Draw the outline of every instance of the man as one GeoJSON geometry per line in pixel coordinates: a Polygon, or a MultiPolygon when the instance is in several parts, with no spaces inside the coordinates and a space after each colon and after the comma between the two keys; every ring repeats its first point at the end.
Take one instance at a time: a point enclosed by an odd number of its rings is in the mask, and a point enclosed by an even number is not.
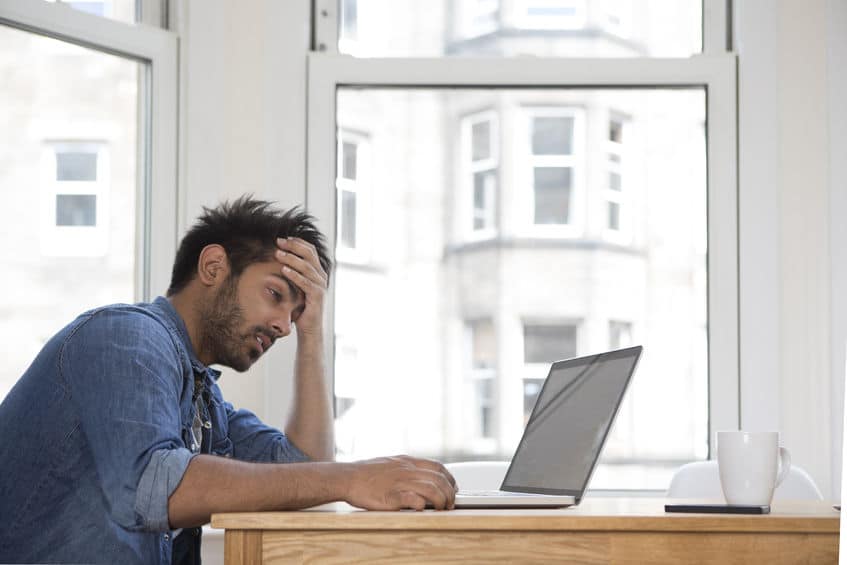
{"type": "Polygon", "coordinates": [[[335,464],[331,396],[323,365],[322,315],[330,268],[325,242],[310,216],[295,209],[282,214],[266,202],[244,197],[205,212],[180,243],[167,296],[148,304],[106,306],[82,314],[49,341],[0,406],[0,562],[199,563],[200,527],[214,512],[295,509],[341,500],[366,509],[452,508],[456,483],[439,462],[403,457],[335,464]],[[255,415],[226,403],[216,382],[220,372],[208,367],[217,363],[245,372],[277,340],[290,334],[293,326],[297,332],[294,402],[284,434],[261,423],[255,415]]]}

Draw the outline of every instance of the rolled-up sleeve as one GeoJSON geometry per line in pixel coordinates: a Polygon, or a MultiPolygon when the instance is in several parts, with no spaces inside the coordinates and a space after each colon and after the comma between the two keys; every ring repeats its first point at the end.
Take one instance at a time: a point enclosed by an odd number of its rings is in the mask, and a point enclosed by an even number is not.
{"type": "Polygon", "coordinates": [[[76,331],[66,342],[60,362],[63,377],[79,416],[80,426],[89,446],[103,494],[113,520],[126,529],[136,531],[163,531],[169,529],[167,510],[168,499],[182,479],[192,455],[185,447],[181,435],[180,400],[183,384],[183,368],[179,351],[171,335],[159,322],[142,312],[127,310],[105,310],[96,314],[76,331]]]}
{"type": "Polygon", "coordinates": [[[176,449],[161,449],[153,452],[147,465],[142,474],[137,488],[135,510],[148,530],[163,531],[170,529],[168,511],[168,499],[180,483],[190,461],[196,455],[184,448],[176,449]]]}

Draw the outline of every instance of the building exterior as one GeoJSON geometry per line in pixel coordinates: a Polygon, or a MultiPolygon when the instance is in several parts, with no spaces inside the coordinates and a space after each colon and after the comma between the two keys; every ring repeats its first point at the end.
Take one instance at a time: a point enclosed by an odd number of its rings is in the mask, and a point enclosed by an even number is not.
{"type": "MultiPolygon", "coordinates": [[[[594,486],[662,488],[678,462],[707,457],[707,418],[705,96],[701,90],[545,89],[372,89],[341,89],[338,95],[338,277],[336,285],[336,361],[337,431],[341,457],[355,458],[391,452],[408,452],[450,460],[510,457],[552,360],[640,343],[647,349],[606,450],[594,486]]],[[[631,3],[502,1],[446,2],[430,14],[415,13],[415,3],[396,9],[409,20],[395,20],[388,6],[379,2],[342,2],[341,50],[355,55],[642,56],[658,49],[647,32],[653,11],[633,13],[631,3]]]]}
{"type": "Polygon", "coordinates": [[[106,303],[135,301],[135,288],[137,168],[137,139],[139,63],[0,25],[0,172],[3,205],[0,209],[0,254],[3,258],[4,274],[0,287],[0,335],[4,362],[0,372],[0,398],[4,397],[48,339],[83,310],[106,303]]]}

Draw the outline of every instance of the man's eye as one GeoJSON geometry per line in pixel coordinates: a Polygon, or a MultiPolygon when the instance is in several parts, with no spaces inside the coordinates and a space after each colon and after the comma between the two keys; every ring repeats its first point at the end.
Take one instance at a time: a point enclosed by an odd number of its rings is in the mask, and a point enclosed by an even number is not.
{"type": "Polygon", "coordinates": [[[280,302],[282,300],[282,296],[280,293],[273,289],[268,289],[268,290],[272,297],[276,302],[280,302]]]}

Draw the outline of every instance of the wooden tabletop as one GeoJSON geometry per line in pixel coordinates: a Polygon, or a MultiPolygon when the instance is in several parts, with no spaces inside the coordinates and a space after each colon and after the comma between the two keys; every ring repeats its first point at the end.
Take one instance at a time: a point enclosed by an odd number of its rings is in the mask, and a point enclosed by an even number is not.
{"type": "Polygon", "coordinates": [[[389,512],[363,511],[340,502],[302,511],[230,513],[212,515],[211,527],[238,530],[525,530],[539,531],[562,530],[579,531],[600,530],[609,531],[784,532],[807,533],[838,533],[840,514],[827,502],[804,502],[774,501],[769,515],[685,514],[664,512],[665,498],[624,498],[588,497],[578,506],[561,509],[476,509],[444,511],[409,511],[389,512]]]}

